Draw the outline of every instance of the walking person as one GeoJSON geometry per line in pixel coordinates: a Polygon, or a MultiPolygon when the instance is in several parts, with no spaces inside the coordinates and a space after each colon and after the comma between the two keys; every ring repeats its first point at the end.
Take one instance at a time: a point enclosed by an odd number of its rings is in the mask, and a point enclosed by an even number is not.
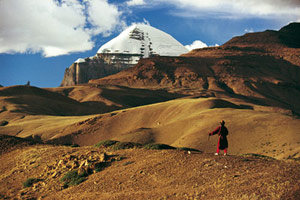
{"type": "Polygon", "coordinates": [[[209,135],[210,136],[217,134],[218,134],[219,138],[217,148],[217,153],[216,151],[215,155],[219,155],[220,151],[220,150],[224,150],[224,154],[226,157],[227,153],[228,143],[227,137],[228,133],[228,129],[225,126],[225,122],[223,119],[220,123],[221,125],[217,127],[214,131],[210,132],[209,135]]]}

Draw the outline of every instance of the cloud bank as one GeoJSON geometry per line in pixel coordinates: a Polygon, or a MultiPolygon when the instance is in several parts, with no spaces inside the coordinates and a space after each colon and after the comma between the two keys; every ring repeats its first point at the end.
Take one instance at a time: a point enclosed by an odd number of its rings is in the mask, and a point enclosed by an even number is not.
{"type": "Polygon", "coordinates": [[[138,6],[146,4],[144,1],[145,0],[130,0],[125,3],[129,6],[138,6]]]}
{"type": "Polygon", "coordinates": [[[92,49],[94,45],[92,37],[98,34],[105,36],[109,35],[115,28],[124,22],[120,19],[121,13],[115,5],[109,4],[107,0],[85,0],[81,1],[77,0],[1,0],[0,3],[0,53],[34,53],[41,52],[46,57],[68,54],[72,52],[80,52],[92,49]]]}
{"type": "MultiPolygon", "coordinates": [[[[47,57],[69,54],[75,52],[81,52],[89,50],[94,47],[93,37],[100,35],[104,37],[108,36],[119,27],[125,27],[126,23],[123,18],[133,13],[129,10],[135,6],[142,6],[148,9],[152,7],[154,9],[161,5],[170,5],[169,13],[183,17],[212,18],[227,18],[231,19],[254,18],[267,18],[287,22],[300,20],[300,0],[256,0],[247,1],[233,0],[129,0],[124,0],[114,4],[107,0],[0,0],[0,53],[41,53],[47,57]]],[[[251,30],[245,30],[245,32],[251,32],[251,30]]]]}
{"type": "Polygon", "coordinates": [[[300,0],[253,0],[249,1],[233,0],[144,0],[149,5],[165,4],[166,3],[171,4],[177,8],[172,14],[177,15],[188,17],[205,17],[228,18],[248,18],[252,17],[269,18],[287,18],[291,19],[295,22],[300,16],[300,0]]]}

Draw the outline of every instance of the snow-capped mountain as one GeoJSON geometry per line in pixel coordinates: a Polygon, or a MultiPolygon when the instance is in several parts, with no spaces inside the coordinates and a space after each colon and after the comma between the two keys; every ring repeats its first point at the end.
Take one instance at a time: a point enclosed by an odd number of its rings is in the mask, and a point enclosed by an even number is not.
{"type": "Polygon", "coordinates": [[[130,55],[134,58],[130,59],[131,64],[136,64],[140,58],[145,58],[158,55],[163,56],[178,56],[182,54],[189,52],[185,47],[170,35],[160,30],[145,24],[134,24],[125,30],[115,38],[111,40],[99,48],[97,54],[123,55],[127,57],[130,55]]]}
{"type": "Polygon", "coordinates": [[[148,25],[142,24],[134,24],[122,32],[116,37],[100,47],[96,55],[88,58],[78,58],[70,67],[65,70],[65,74],[61,86],[75,85],[85,83],[92,79],[98,79],[118,72],[133,66],[142,58],[146,58],[154,56],[178,56],[189,51],[180,43],[170,35],[162,31],[148,25]]]}

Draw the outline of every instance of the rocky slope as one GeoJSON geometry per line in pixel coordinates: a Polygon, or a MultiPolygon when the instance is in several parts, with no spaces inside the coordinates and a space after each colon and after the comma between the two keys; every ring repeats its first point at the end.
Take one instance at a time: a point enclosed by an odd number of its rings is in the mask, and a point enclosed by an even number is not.
{"type": "Polygon", "coordinates": [[[63,146],[35,145],[22,147],[1,155],[0,176],[0,199],[7,199],[176,199],[180,200],[185,199],[292,199],[299,199],[300,195],[300,170],[299,161],[280,161],[254,154],[239,156],[215,156],[211,154],[191,151],[190,153],[182,150],[154,150],[136,149],[114,150],[106,148],[88,147],[78,147],[74,148],[63,146]],[[88,169],[91,170],[73,185],[68,185],[70,180],[78,179],[78,174],[88,169]],[[66,175],[73,173],[77,174],[71,177],[66,175]]]}

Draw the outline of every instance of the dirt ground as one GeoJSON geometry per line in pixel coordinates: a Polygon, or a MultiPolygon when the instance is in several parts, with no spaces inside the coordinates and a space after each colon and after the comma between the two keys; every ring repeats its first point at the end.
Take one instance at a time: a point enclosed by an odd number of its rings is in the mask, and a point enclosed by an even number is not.
{"type": "Polygon", "coordinates": [[[130,149],[114,151],[105,148],[87,147],[75,147],[40,145],[22,147],[2,154],[0,158],[1,163],[0,168],[0,199],[7,199],[300,199],[300,162],[295,160],[277,160],[257,155],[231,156],[215,156],[209,153],[193,152],[189,153],[181,150],[158,150],[130,149]],[[105,152],[109,158],[105,168],[98,172],[88,176],[85,181],[75,186],[64,188],[60,179],[71,169],[58,167],[57,163],[67,157],[79,157],[83,155],[100,154],[105,152]],[[39,182],[35,183],[30,187],[24,188],[23,184],[29,177],[38,178],[39,182]],[[52,167],[56,169],[51,171],[47,170],[52,167]]]}

